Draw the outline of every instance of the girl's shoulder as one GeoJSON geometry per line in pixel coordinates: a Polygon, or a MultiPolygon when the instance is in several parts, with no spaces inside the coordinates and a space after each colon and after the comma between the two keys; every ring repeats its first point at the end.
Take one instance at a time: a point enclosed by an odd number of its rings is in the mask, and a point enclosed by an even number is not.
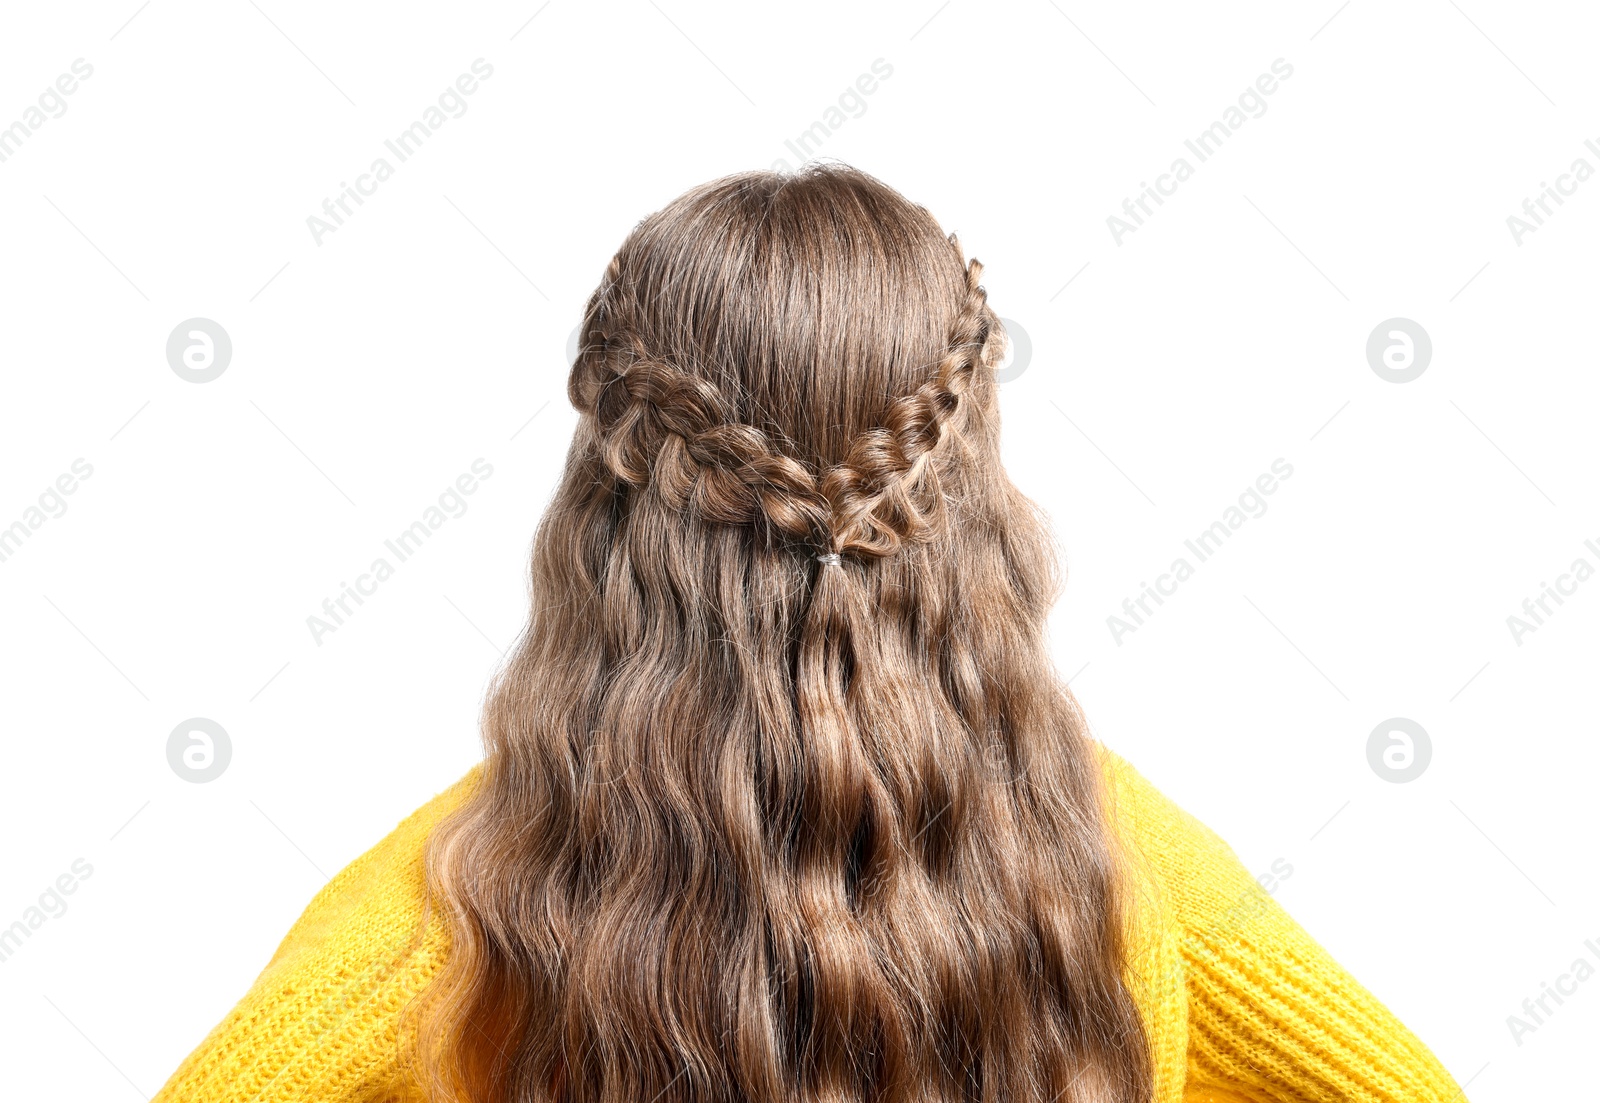
{"type": "Polygon", "coordinates": [[[403,1008],[431,979],[448,954],[448,933],[441,918],[427,912],[427,841],[435,826],[463,802],[482,773],[481,764],[411,813],[377,843],[347,865],[315,894],[246,994],[179,1067],[152,1103],[224,1103],[231,1100],[282,1099],[332,1101],[406,1094],[402,1068],[403,1008]]]}

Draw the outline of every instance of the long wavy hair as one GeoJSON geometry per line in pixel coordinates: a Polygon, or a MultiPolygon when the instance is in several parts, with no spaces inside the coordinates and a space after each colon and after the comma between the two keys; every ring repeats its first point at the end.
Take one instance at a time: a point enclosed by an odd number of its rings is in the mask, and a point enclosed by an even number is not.
{"type": "Polygon", "coordinates": [[[467,800],[431,837],[428,889],[452,936],[447,961],[427,993],[418,1039],[430,1097],[506,1103],[1052,1103],[1148,1100],[1153,1078],[1147,1040],[1125,973],[1125,897],[1093,747],[1073,700],[1048,661],[1043,625],[1058,588],[1056,556],[1042,517],[1002,471],[994,373],[1005,339],[978,277],[928,213],[867,174],[820,165],[795,174],[748,172],[695,188],[632,230],[588,303],[567,393],[582,417],[532,550],[531,619],[485,704],[486,763],[467,800]]]}

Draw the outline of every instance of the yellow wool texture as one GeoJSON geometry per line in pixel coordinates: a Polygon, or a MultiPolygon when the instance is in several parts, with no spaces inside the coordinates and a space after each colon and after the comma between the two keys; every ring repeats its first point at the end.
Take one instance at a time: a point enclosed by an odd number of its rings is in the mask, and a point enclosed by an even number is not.
{"type": "MultiPolygon", "coordinates": [[[[1131,897],[1128,976],[1150,1038],[1156,1069],[1156,1103],[1467,1103],[1463,1092],[1429,1050],[1372,995],[1339,966],[1259,885],[1224,841],[1168,800],[1120,757],[1101,747],[1109,814],[1121,840],[1131,897]]],[[[481,766],[419,809],[318,892],[244,997],[181,1064],[152,1103],[411,1103],[421,1097],[405,1058],[415,1024],[401,1012],[437,971],[449,952],[448,934],[436,915],[423,927],[425,843],[433,826],[466,796],[481,766]]]]}

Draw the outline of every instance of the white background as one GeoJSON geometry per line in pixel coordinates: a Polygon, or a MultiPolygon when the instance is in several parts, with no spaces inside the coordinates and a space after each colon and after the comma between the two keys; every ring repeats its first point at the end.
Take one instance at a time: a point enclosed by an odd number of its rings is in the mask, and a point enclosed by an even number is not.
{"type": "Polygon", "coordinates": [[[690,186],[731,171],[800,160],[787,147],[881,57],[893,73],[817,150],[872,172],[929,208],[985,265],[992,303],[1031,337],[1032,360],[1002,391],[1009,471],[1052,514],[1069,573],[1052,643],[1099,736],[1230,842],[1253,871],[1291,863],[1276,898],[1436,1051],[1475,1101],[1571,1098],[1591,1077],[1600,980],[1587,981],[1518,1045],[1506,1022],[1600,938],[1592,857],[1600,580],[1590,580],[1520,643],[1506,621],[1599,539],[1592,325],[1600,181],[1587,181],[1520,244],[1506,221],[1600,137],[1596,16],[1579,4],[1399,3],[1088,5],[1080,0],[763,6],[670,0],[337,7],[286,0],[7,6],[0,27],[0,127],[18,118],[80,57],[94,72],[0,167],[0,526],[11,525],[80,457],[94,473],[0,568],[0,668],[4,681],[0,926],[10,925],[80,857],[94,872],[0,969],[0,1090],[9,1098],[112,1100],[149,1096],[247,987],[323,881],[477,760],[476,713],[489,675],[525,618],[528,544],[572,431],[564,348],[587,296],[631,224],[690,186]],[[1143,626],[1116,641],[1106,622],[1280,456],[1295,473],[1143,626]],[[337,631],[315,642],[306,622],[480,457],[493,477],[337,631]],[[340,227],[317,242],[306,222],[481,57],[494,75],[340,227]],[[233,360],[214,383],[180,380],[164,355],[169,332],[191,317],[213,318],[232,336],[233,360]],[[1433,760],[1417,781],[1388,783],[1367,764],[1368,733],[1390,716],[1413,719],[1430,734],[1433,760]],[[167,765],[168,733],[191,716],[223,725],[234,757],[219,780],[190,784],[167,765]],[[1368,333],[1397,315],[1428,330],[1434,357],[1418,380],[1396,385],[1367,364],[1368,333]],[[1281,57],[1294,73],[1205,164],[1184,149],[1281,57]],[[1117,243],[1105,220],[1181,155],[1196,171],[1143,226],[1117,243]]]}

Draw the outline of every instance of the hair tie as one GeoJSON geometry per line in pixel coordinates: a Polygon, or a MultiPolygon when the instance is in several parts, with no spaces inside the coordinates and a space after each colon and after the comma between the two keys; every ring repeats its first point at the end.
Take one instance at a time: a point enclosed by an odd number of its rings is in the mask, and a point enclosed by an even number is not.
{"type": "Polygon", "coordinates": [[[839,554],[835,552],[817,554],[815,558],[821,563],[825,565],[832,565],[837,566],[841,564],[841,558],[839,554]]]}

